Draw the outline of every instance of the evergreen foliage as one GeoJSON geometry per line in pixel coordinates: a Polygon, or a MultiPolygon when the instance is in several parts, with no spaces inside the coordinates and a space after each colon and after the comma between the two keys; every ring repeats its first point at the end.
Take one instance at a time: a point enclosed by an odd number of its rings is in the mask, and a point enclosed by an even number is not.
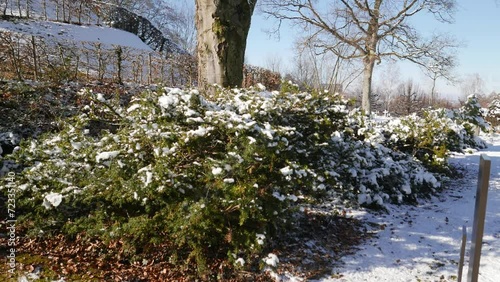
{"type": "MultiPolygon", "coordinates": [[[[16,179],[19,183],[18,204],[21,225],[29,228],[32,236],[59,234],[97,238],[106,242],[119,241],[124,244],[123,255],[133,259],[142,252],[166,241],[174,247],[165,254],[178,264],[195,261],[200,273],[206,272],[207,260],[224,253],[231,262],[257,259],[269,242],[294,220],[294,211],[303,203],[328,201],[344,205],[362,205],[381,208],[387,203],[415,203],[419,197],[426,197],[441,188],[441,175],[430,172],[447,172],[446,156],[450,150],[461,150],[466,146],[483,146],[468,129],[475,111],[466,107],[452,115],[445,111],[427,111],[422,119],[413,116],[383,124],[369,120],[338,95],[291,92],[267,92],[260,88],[238,89],[218,89],[212,98],[206,98],[195,89],[158,88],[138,95],[124,108],[119,101],[85,89],[80,92],[81,100],[90,102],[77,116],[59,121],[57,133],[48,133],[36,139],[23,141],[19,150],[12,155],[23,170],[16,179]]],[[[297,90],[284,84],[282,89],[297,90]]]]}
{"type": "Polygon", "coordinates": [[[499,124],[500,126],[500,95],[496,95],[496,96],[489,104],[485,114],[485,119],[494,127],[498,127],[499,124]]]}

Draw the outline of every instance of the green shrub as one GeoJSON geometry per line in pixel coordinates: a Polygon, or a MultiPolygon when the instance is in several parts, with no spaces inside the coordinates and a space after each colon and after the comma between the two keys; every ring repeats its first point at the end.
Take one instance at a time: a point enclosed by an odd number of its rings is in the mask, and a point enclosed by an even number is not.
{"type": "Polygon", "coordinates": [[[500,97],[498,94],[493,101],[489,104],[485,114],[485,118],[491,125],[491,126],[496,128],[497,130],[500,123],[500,97]]]}
{"type": "Polygon", "coordinates": [[[138,250],[147,245],[170,240],[177,246],[178,256],[188,252],[187,258],[194,258],[202,270],[209,253],[232,253],[242,256],[249,256],[260,251],[263,246],[258,243],[257,234],[272,234],[286,219],[287,200],[283,201],[272,195],[277,193],[286,195],[294,183],[284,178],[279,170],[287,161],[280,158],[280,134],[287,134],[287,129],[266,130],[266,125],[253,121],[250,116],[243,116],[224,110],[202,98],[197,91],[185,92],[168,88],[169,93],[148,92],[132,101],[130,108],[124,109],[89,91],[83,91],[82,95],[92,97],[92,103],[84,109],[87,113],[61,123],[62,130],[56,134],[48,134],[37,140],[24,141],[17,161],[28,167],[21,176],[22,187],[20,206],[27,221],[35,225],[32,234],[62,231],[71,236],[84,232],[89,236],[108,240],[121,239],[138,250]],[[89,126],[96,120],[118,126],[116,132],[90,130],[89,126]],[[51,204],[58,198],[63,200],[55,207],[51,204]],[[278,146],[268,146],[273,140],[278,146]]]}
{"type": "MultiPolygon", "coordinates": [[[[106,100],[104,96],[85,89],[81,91],[82,100],[90,102],[79,115],[59,122],[60,131],[22,142],[21,149],[15,154],[16,162],[26,168],[16,179],[20,185],[19,197],[20,225],[29,226],[32,236],[59,234],[123,242],[123,255],[135,260],[144,251],[163,243],[174,246],[166,255],[179,264],[195,261],[200,273],[206,273],[208,261],[223,254],[230,261],[252,260],[259,256],[269,242],[294,220],[294,211],[300,204],[328,201],[344,205],[362,205],[381,208],[387,203],[414,203],[420,197],[429,195],[441,187],[440,179],[429,172],[427,168],[446,167],[446,152],[465,143],[462,135],[457,135],[457,125],[442,112],[430,112],[422,119],[410,117],[380,129],[355,110],[349,110],[349,103],[337,95],[281,92],[263,92],[257,89],[218,89],[213,99],[204,98],[197,90],[162,88],[135,96],[127,107],[120,107],[118,99],[106,100]]],[[[468,132],[464,125],[459,131],[468,132]]]]}
{"type": "Polygon", "coordinates": [[[419,116],[415,114],[398,119],[393,119],[386,124],[379,127],[379,132],[369,134],[374,134],[377,141],[392,149],[412,156],[418,160],[428,169],[433,172],[442,173],[449,173],[450,169],[446,161],[450,152],[463,152],[468,148],[485,148],[486,144],[474,134],[476,126],[484,130],[488,130],[489,126],[484,120],[481,114],[479,105],[472,95],[463,107],[455,111],[443,109],[431,110],[426,110],[419,116]]]}

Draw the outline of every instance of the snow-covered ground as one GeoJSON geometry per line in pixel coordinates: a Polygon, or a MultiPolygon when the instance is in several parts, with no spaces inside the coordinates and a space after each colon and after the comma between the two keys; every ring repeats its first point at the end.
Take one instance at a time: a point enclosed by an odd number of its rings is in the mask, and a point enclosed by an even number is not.
{"type": "Polygon", "coordinates": [[[139,38],[135,35],[125,31],[107,27],[94,25],[75,25],[63,23],[37,20],[24,20],[10,21],[0,20],[0,32],[4,31],[9,32],[14,32],[26,35],[32,35],[46,39],[54,40],[58,42],[99,42],[106,46],[119,45],[147,51],[153,50],[139,38]]]}
{"type": "Polygon", "coordinates": [[[377,215],[372,213],[352,212],[355,217],[371,222],[379,224],[381,227],[376,236],[367,242],[352,256],[344,257],[340,267],[333,268],[331,276],[318,280],[323,282],[340,281],[392,281],[457,281],[459,258],[463,224],[467,227],[467,235],[466,259],[463,272],[463,281],[466,281],[470,249],[470,245],[480,154],[487,154],[491,159],[491,174],[481,260],[479,282],[500,282],[500,135],[495,135],[482,136],[489,144],[489,148],[470,154],[458,154],[453,156],[450,161],[465,168],[467,172],[465,177],[451,183],[449,188],[439,196],[417,206],[389,206],[390,213],[377,215]]]}

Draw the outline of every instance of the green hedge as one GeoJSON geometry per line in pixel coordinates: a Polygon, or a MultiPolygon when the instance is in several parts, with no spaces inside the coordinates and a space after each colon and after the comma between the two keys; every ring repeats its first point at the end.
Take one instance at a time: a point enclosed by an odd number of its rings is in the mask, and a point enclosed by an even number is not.
{"type": "MultiPolygon", "coordinates": [[[[208,99],[194,89],[190,90],[159,88],[134,97],[128,106],[122,107],[113,99],[108,100],[101,94],[84,89],[80,93],[83,101],[89,101],[79,115],[59,122],[60,131],[22,142],[21,149],[12,156],[24,168],[17,178],[20,186],[18,205],[21,225],[29,228],[32,236],[63,234],[70,237],[80,235],[107,241],[120,241],[124,243],[123,254],[132,259],[139,259],[141,252],[158,244],[167,242],[175,247],[167,251],[172,261],[181,265],[195,261],[200,273],[207,271],[207,261],[223,253],[230,262],[257,259],[270,241],[295,220],[294,211],[303,203],[332,202],[340,206],[355,205],[382,207],[388,203],[414,203],[420,196],[427,196],[441,187],[439,177],[428,171],[446,167],[447,152],[466,143],[452,128],[456,125],[451,118],[444,123],[429,112],[422,120],[411,116],[395,125],[379,128],[350,106],[349,102],[337,95],[278,92],[266,92],[259,89],[218,89],[213,97],[208,99]],[[417,153],[428,149],[421,158],[417,153]]],[[[469,134],[466,124],[462,124],[463,129],[469,134]]]]}

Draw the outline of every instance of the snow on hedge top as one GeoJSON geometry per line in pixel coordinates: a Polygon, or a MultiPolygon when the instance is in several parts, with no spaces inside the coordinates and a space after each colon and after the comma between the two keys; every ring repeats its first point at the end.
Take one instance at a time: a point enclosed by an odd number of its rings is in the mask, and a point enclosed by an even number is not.
{"type": "Polygon", "coordinates": [[[152,49],[134,34],[121,30],[107,27],[90,25],[89,26],[83,25],[79,26],[75,25],[56,22],[28,20],[18,20],[14,22],[2,20],[0,20],[0,32],[11,32],[35,36],[58,41],[91,42],[101,43],[108,46],[115,45],[119,45],[143,50],[152,51],[152,49]]]}
{"type": "MultiPolygon", "coordinates": [[[[463,126],[446,117],[445,112],[431,111],[424,118],[412,116],[380,124],[372,124],[356,111],[346,108],[348,102],[339,97],[316,97],[308,93],[274,93],[262,96],[260,89],[220,89],[216,97],[206,98],[197,91],[164,87],[154,91],[146,91],[132,98],[130,107],[123,108],[112,99],[106,101],[101,94],[86,90],[80,92],[104,111],[129,114],[118,117],[126,121],[117,133],[107,133],[99,140],[89,139],[86,124],[94,114],[93,107],[89,107],[89,113],[80,115],[78,124],[68,124],[61,134],[47,138],[43,143],[43,148],[26,148],[34,154],[31,159],[39,159],[38,154],[44,157],[49,153],[53,165],[34,169],[31,173],[43,174],[44,170],[55,167],[59,170],[65,166],[61,159],[64,147],[73,151],[65,156],[77,158],[78,162],[65,161],[78,169],[100,169],[135,165],[143,167],[152,159],[177,159],[184,154],[192,154],[194,148],[206,145],[214,148],[223,147],[225,151],[217,152],[220,158],[202,157],[182,169],[192,169],[193,176],[209,175],[227,185],[240,181],[232,172],[232,167],[245,162],[261,162],[272,158],[278,160],[267,173],[272,173],[277,180],[273,196],[279,200],[293,200],[297,198],[290,191],[315,194],[325,190],[331,195],[361,204],[381,206],[388,202],[399,203],[416,200],[418,195],[430,193],[441,187],[440,179],[432,175],[420,160],[399,150],[414,140],[405,141],[410,135],[414,138],[424,136],[417,141],[431,148],[448,145],[460,150],[470,145],[477,145],[463,126]],[[238,153],[244,146],[259,153],[238,153]],[[228,140],[239,141],[227,147],[228,140]],[[201,174],[199,166],[209,170],[201,174]],[[450,138],[454,143],[446,143],[450,138]]],[[[84,190],[89,186],[87,179],[81,181],[70,166],[60,178],[84,190]]],[[[141,189],[158,181],[155,168],[136,173],[136,178],[141,180],[141,189]]],[[[184,187],[173,187],[182,194],[193,186],[184,180],[190,177],[182,170],[175,173],[184,187]]],[[[426,150],[421,150],[435,166],[445,162],[446,154],[438,155],[426,150]]],[[[132,180],[129,185],[131,191],[137,188],[132,180]]],[[[49,197],[48,203],[52,203],[58,197],[49,197]]],[[[460,118],[466,114],[456,114],[460,118]]]]}
{"type": "Polygon", "coordinates": [[[43,205],[46,209],[50,209],[53,207],[57,207],[62,201],[62,195],[58,193],[50,192],[45,196],[43,201],[43,205]]]}

